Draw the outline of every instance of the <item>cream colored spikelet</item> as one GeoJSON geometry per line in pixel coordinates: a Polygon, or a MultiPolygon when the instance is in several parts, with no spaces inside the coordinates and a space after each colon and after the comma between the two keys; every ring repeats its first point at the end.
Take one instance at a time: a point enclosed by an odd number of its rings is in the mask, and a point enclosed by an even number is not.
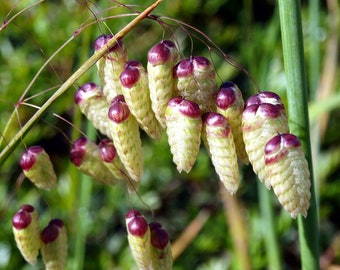
{"type": "Polygon", "coordinates": [[[145,69],[140,62],[133,60],[127,62],[123,71],[120,76],[120,80],[122,87],[122,92],[125,98],[125,100],[131,112],[137,120],[140,126],[150,137],[154,139],[159,140],[162,134],[162,128],[155,115],[152,109],[151,104],[150,93],[148,83],[148,77],[147,73],[145,69]]]}
{"type": "Polygon", "coordinates": [[[244,101],[240,90],[237,85],[232,82],[228,81],[223,83],[220,88],[216,96],[216,111],[224,116],[227,120],[229,125],[230,125],[234,140],[237,154],[240,159],[244,164],[248,164],[249,162],[248,156],[246,152],[244,143],[243,139],[242,128],[242,115],[244,108],[244,101]]]}
{"type": "Polygon", "coordinates": [[[204,115],[203,120],[202,137],[210,155],[217,174],[227,190],[233,195],[237,192],[239,185],[239,172],[236,151],[232,133],[227,121],[225,117],[221,114],[212,112],[204,115]]]}
{"type": "Polygon", "coordinates": [[[129,175],[133,180],[138,182],[141,178],[143,173],[143,152],[138,123],[134,116],[131,114],[128,106],[125,102],[123,95],[120,95],[115,98],[110,107],[109,112],[109,125],[113,142],[116,148],[119,157],[129,175]]]}
{"type": "Polygon", "coordinates": [[[138,211],[134,210],[130,210],[126,215],[126,224],[128,235],[128,240],[131,251],[139,270],[153,270],[151,267],[151,250],[150,233],[150,229],[148,224],[145,218],[138,211]]]}
{"type": "Polygon", "coordinates": [[[299,213],[305,217],[306,217],[310,202],[311,194],[310,189],[311,185],[310,180],[310,174],[307,161],[299,140],[295,135],[287,133],[274,136],[265,146],[265,161],[266,165],[273,189],[280,203],[284,208],[290,214],[292,218],[296,218],[299,213]]]}
{"type": "Polygon", "coordinates": [[[86,83],[79,87],[75,95],[75,101],[81,111],[93,125],[99,131],[104,135],[108,136],[110,139],[110,134],[108,126],[109,121],[108,114],[109,104],[103,94],[102,90],[99,86],[92,82],[86,83]]]}
{"type": "Polygon", "coordinates": [[[189,100],[184,99],[180,97],[174,97],[169,102],[165,113],[167,129],[166,130],[168,137],[168,141],[170,146],[170,150],[173,156],[173,162],[177,165],[177,169],[179,172],[184,171],[189,173],[195,162],[199,151],[201,138],[202,122],[199,106],[195,103],[189,100]]]}
{"type": "Polygon", "coordinates": [[[154,112],[157,119],[161,124],[164,129],[166,127],[165,118],[165,112],[167,105],[173,94],[174,86],[175,81],[173,75],[173,69],[177,62],[179,54],[177,49],[175,45],[172,41],[168,40],[163,40],[157,44],[150,49],[148,53],[147,71],[148,75],[148,79],[152,109],[154,112]]]}
{"type": "Polygon", "coordinates": [[[27,262],[32,265],[36,264],[39,251],[41,244],[40,238],[39,217],[33,206],[29,205],[23,205],[16,214],[12,217],[12,228],[16,244],[22,255],[27,262]]]}

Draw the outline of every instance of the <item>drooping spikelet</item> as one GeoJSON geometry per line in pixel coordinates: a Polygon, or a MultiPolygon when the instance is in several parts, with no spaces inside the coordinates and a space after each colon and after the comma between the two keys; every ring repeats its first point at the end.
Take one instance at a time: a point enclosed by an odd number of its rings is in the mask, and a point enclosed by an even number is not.
{"type": "Polygon", "coordinates": [[[171,270],[173,262],[172,257],[171,246],[168,234],[161,224],[157,222],[152,222],[149,224],[151,235],[151,262],[152,270],[171,270]]]}
{"type": "Polygon", "coordinates": [[[104,96],[101,88],[93,82],[88,82],[90,83],[86,83],[79,87],[75,94],[75,102],[79,107],[81,111],[93,125],[97,129],[104,135],[110,137],[110,133],[108,129],[108,114],[109,104],[104,96]]]}
{"type": "Polygon", "coordinates": [[[163,40],[157,44],[150,49],[148,53],[148,61],[147,65],[149,88],[150,92],[150,96],[152,103],[152,109],[154,112],[157,119],[161,124],[164,129],[166,127],[165,120],[165,112],[168,102],[171,98],[173,93],[175,81],[173,75],[173,69],[177,62],[179,54],[177,49],[175,45],[172,41],[168,40],[163,40]]]}
{"type": "Polygon", "coordinates": [[[129,192],[134,192],[137,190],[138,186],[137,182],[131,180],[129,177],[127,172],[118,155],[117,154],[116,149],[112,141],[111,141],[107,139],[104,139],[99,142],[98,146],[100,150],[100,156],[102,160],[107,167],[117,179],[122,179],[126,185],[129,192]]]}
{"type": "Polygon", "coordinates": [[[288,133],[289,129],[287,122],[286,114],[282,111],[282,107],[268,103],[261,103],[259,104],[253,104],[247,105],[242,115],[242,129],[245,148],[254,171],[258,176],[259,180],[264,182],[265,185],[269,190],[271,186],[270,179],[267,175],[265,164],[264,151],[265,144],[274,136],[279,133],[288,133]]]}
{"type": "Polygon", "coordinates": [[[268,141],[265,147],[265,162],[274,192],[278,198],[279,201],[286,211],[289,212],[292,218],[296,218],[299,213],[306,217],[310,202],[311,193],[310,192],[310,174],[307,161],[299,140],[295,135],[287,133],[277,135],[268,141]]]}
{"type": "Polygon", "coordinates": [[[66,228],[62,220],[58,219],[54,219],[49,222],[48,226],[44,228],[44,229],[41,233],[41,237],[42,245],[41,250],[43,261],[45,265],[45,270],[64,270],[66,267],[68,249],[66,228]]]}
{"type": "Polygon", "coordinates": [[[174,71],[174,75],[176,80],[175,85],[175,89],[174,96],[182,96],[187,99],[193,101],[198,104],[202,112],[215,111],[215,104],[214,95],[218,89],[215,78],[215,71],[213,66],[208,59],[202,56],[195,56],[188,59],[183,59],[175,66],[174,71]]]}
{"type": "Polygon", "coordinates": [[[170,147],[170,150],[173,156],[173,162],[177,165],[177,169],[179,172],[184,171],[189,173],[195,162],[199,152],[201,136],[202,122],[199,105],[193,102],[194,101],[187,100],[181,97],[174,97],[169,102],[165,113],[167,129],[166,130],[170,147]]]}
{"type": "Polygon", "coordinates": [[[139,181],[143,173],[143,156],[142,145],[140,136],[138,123],[134,116],[131,114],[128,106],[125,102],[123,95],[118,95],[113,101],[109,109],[109,126],[111,133],[111,135],[119,157],[127,171],[130,177],[135,181],[139,181]]]}
{"type": "Polygon", "coordinates": [[[249,160],[245,148],[242,132],[242,115],[244,108],[244,101],[242,95],[242,93],[236,84],[228,81],[222,84],[218,93],[217,92],[216,101],[217,112],[223,115],[227,120],[231,128],[235,144],[237,154],[240,159],[244,164],[248,164],[249,160]]]}
{"type": "Polygon", "coordinates": [[[27,149],[21,156],[20,165],[26,177],[39,188],[48,190],[51,188],[55,188],[57,183],[57,178],[51,161],[49,156],[41,146],[35,145],[37,146],[32,146],[27,149]]]}
{"type": "Polygon", "coordinates": [[[115,184],[117,181],[117,179],[105,165],[100,156],[100,152],[98,146],[92,141],[84,137],[81,137],[75,141],[72,146],[70,152],[70,159],[73,164],[78,167],[81,172],[92,177],[95,180],[103,184],[115,184]]]}
{"type": "MultiPolygon", "coordinates": [[[[104,34],[97,37],[93,44],[94,50],[95,52],[102,48],[112,37],[112,35],[106,35],[104,34]]],[[[100,81],[101,86],[105,85],[104,74],[105,59],[105,55],[99,59],[96,63],[98,74],[100,81]]]]}
{"type": "Polygon", "coordinates": [[[128,235],[128,240],[131,251],[139,270],[151,270],[151,248],[150,233],[150,229],[148,223],[138,210],[131,210],[125,215],[128,235]]]}
{"type": "Polygon", "coordinates": [[[236,150],[233,138],[233,135],[226,119],[224,116],[218,113],[211,112],[203,115],[203,120],[202,137],[210,155],[217,174],[224,185],[229,192],[233,195],[238,190],[239,182],[239,173],[236,150]]]}
{"type": "MultiPolygon", "coordinates": [[[[119,81],[119,77],[124,68],[124,66],[127,61],[127,53],[126,49],[121,40],[118,40],[116,45],[112,49],[108,50],[108,52],[105,56],[105,60],[103,65],[98,63],[99,67],[102,65],[102,71],[103,77],[102,81],[104,81],[103,89],[103,93],[107,100],[109,104],[110,104],[114,97],[122,93],[121,86],[119,81]]],[[[110,39],[115,37],[111,35],[104,35],[103,37],[99,37],[98,41],[95,42],[95,49],[97,50],[106,45],[106,44],[110,39]]],[[[99,75],[102,73],[99,71],[99,75]]]]}
{"type": "Polygon", "coordinates": [[[16,214],[12,217],[13,232],[17,246],[25,260],[32,265],[36,264],[39,251],[41,244],[40,238],[39,219],[38,214],[35,210],[33,206],[29,205],[23,205],[16,214]]]}
{"type": "Polygon", "coordinates": [[[149,87],[148,86],[148,77],[147,73],[145,69],[139,61],[132,60],[127,62],[123,71],[120,76],[120,80],[122,87],[122,92],[125,98],[125,100],[131,112],[137,120],[141,128],[152,138],[157,140],[160,139],[162,133],[162,129],[160,124],[156,118],[154,112],[152,111],[149,87]]]}

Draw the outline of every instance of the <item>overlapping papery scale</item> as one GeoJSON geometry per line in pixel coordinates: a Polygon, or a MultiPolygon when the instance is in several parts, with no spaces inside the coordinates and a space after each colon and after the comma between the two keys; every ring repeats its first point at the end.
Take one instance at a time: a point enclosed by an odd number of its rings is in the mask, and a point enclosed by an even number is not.
{"type": "Polygon", "coordinates": [[[168,141],[170,146],[170,150],[173,156],[173,162],[177,165],[177,169],[179,172],[184,171],[189,173],[195,163],[200,147],[202,123],[199,106],[195,103],[181,97],[174,97],[169,102],[165,114],[167,127],[166,130],[168,137],[168,141]]]}
{"type": "Polygon", "coordinates": [[[305,218],[307,215],[307,211],[309,207],[311,194],[310,189],[311,185],[310,180],[310,174],[307,161],[299,140],[294,134],[285,133],[274,136],[271,140],[268,141],[265,147],[265,162],[274,192],[278,198],[279,201],[286,211],[289,212],[292,218],[296,218],[298,214],[302,214],[305,218]]]}
{"type": "Polygon", "coordinates": [[[232,82],[224,82],[221,86],[219,91],[216,96],[216,111],[224,116],[227,120],[231,128],[235,144],[237,154],[240,159],[244,164],[248,164],[249,162],[248,156],[245,150],[242,131],[242,115],[244,108],[244,101],[240,90],[237,85],[232,82]]]}
{"type": "Polygon", "coordinates": [[[134,116],[130,112],[128,105],[126,103],[123,95],[118,95],[113,101],[109,109],[109,126],[111,134],[112,139],[117,151],[119,157],[129,175],[134,181],[138,181],[141,179],[143,172],[143,152],[138,123],[134,116]]]}
{"type": "Polygon", "coordinates": [[[172,41],[168,40],[163,40],[151,48],[148,53],[148,60],[147,67],[150,96],[152,108],[158,121],[159,121],[164,129],[166,127],[165,120],[165,112],[168,102],[171,98],[173,93],[175,81],[173,75],[173,68],[177,63],[179,54],[177,49],[175,45],[172,41]]]}
{"type": "Polygon", "coordinates": [[[108,126],[109,121],[108,114],[109,104],[104,96],[101,88],[96,84],[92,82],[88,82],[90,83],[86,83],[79,87],[75,94],[75,101],[81,111],[93,125],[97,129],[104,135],[111,137],[108,126]]]}
{"type": "Polygon", "coordinates": [[[203,120],[202,137],[205,144],[211,157],[215,170],[221,181],[229,192],[233,195],[238,190],[239,184],[239,172],[236,151],[232,133],[227,121],[225,117],[221,114],[212,112],[213,113],[207,113],[203,115],[203,120]]]}
{"type": "Polygon", "coordinates": [[[278,133],[287,133],[289,129],[287,122],[286,115],[282,112],[278,106],[268,103],[262,103],[260,104],[251,104],[246,107],[242,115],[242,127],[243,139],[245,144],[245,148],[254,171],[260,180],[264,182],[265,185],[269,190],[271,186],[270,179],[267,175],[265,164],[264,151],[265,144],[278,133]]]}
{"type": "Polygon", "coordinates": [[[131,112],[137,120],[141,128],[152,138],[157,140],[161,138],[162,132],[162,128],[160,124],[156,118],[151,106],[150,93],[148,83],[148,77],[147,73],[145,69],[141,63],[135,60],[132,60],[127,62],[122,73],[120,75],[120,80],[122,87],[122,92],[124,96],[126,102],[131,112]]]}
{"type": "Polygon", "coordinates": [[[215,71],[213,66],[208,59],[202,56],[195,56],[190,58],[181,60],[174,68],[175,83],[175,87],[174,96],[181,96],[194,102],[198,104],[202,112],[216,111],[215,104],[214,95],[218,89],[217,84],[215,78],[215,71]]]}

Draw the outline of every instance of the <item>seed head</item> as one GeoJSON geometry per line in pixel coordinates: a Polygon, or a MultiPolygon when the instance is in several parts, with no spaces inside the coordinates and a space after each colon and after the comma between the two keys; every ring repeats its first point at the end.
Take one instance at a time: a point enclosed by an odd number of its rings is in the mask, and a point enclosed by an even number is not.
{"type": "Polygon", "coordinates": [[[201,136],[202,122],[199,105],[189,100],[184,99],[181,97],[174,97],[169,102],[165,114],[167,129],[166,129],[171,152],[173,156],[173,162],[177,165],[177,169],[180,173],[183,170],[188,173],[189,173],[195,162],[199,151],[201,136]]]}
{"type": "Polygon", "coordinates": [[[20,161],[20,165],[26,177],[39,188],[47,190],[51,189],[56,187],[57,182],[57,178],[51,161],[49,156],[41,146],[35,145],[37,146],[32,146],[27,149],[22,155],[20,161]]]}
{"type": "Polygon", "coordinates": [[[38,214],[35,210],[33,206],[29,205],[23,205],[16,214],[12,217],[12,228],[15,239],[17,246],[25,260],[29,263],[33,265],[37,263],[37,257],[41,246],[39,226],[39,219],[38,214]]]}
{"type": "Polygon", "coordinates": [[[310,174],[307,161],[304,155],[299,139],[293,134],[286,133],[284,134],[279,134],[270,139],[265,146],[265,162],[274,192],[278,198],[279,201],[286,211],[290,213],[291,217],[295,218],[299,213],[306,217],[310,202],[311,193],[310,192],[310,174]]]}

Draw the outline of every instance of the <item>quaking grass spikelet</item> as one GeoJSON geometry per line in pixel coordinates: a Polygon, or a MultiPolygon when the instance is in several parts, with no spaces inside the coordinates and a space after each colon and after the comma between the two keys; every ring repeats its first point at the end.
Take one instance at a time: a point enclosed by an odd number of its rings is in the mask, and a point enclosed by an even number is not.
{"type": "Polygon", "coordinates": [[[44,228],[44,229],[41,233],[41,237],[42,245],[41,250],[43,261],[45,265],[45,270],[64,270],[66,267],[68,249],[66,228],[62,220],[58,219],[54,219],[49,222],[48,226],[44,228]]]}
{"type": "MultiPolygon", "coordinates": [[[[104,59],[105,59],[103,64],[99,62],[98,64],[99,72],[99,77],[103,73],[101,80],[104,82],[103,87],[103,93],[106,98],[108,103],[110,104],[114,97],[120,94],[122,94],[120,80],[119,82],[119,77],[124,68],[124,66],[127,61],[127,52],[125,47],[121,40],[118,40],[117,44],[113,48],[109,50],[104,59]]],[[[97,50],[106,45],[106,43],[112,38],[116,38],[112,35],[104,35],[103,37],[99,37],[95,43],[95,49],[97,50]]]]}
{"type": "Polygon", "coordinates": [[[295,135],[287,133],[277,135],[268,141],[265,147],[265,162],[274,192],[283,207],[290,214],[292,218],[296,218],[299,213],[306,217],[310,202],[311,194],[310,189],[311,185],[310,180],[310,174],[307,161],[299,140],[295,135]]]}
{"type": "Polygon", "coordinates": [[[32,265],[36,264],[39,251],[41,245],[40,236],[39,221],[39,217],[33,206],[26,204],[21,207],[17,213],[13,216],[12,221],[12,228],[15,239],[17,246],[25,260],[32,265]]]}
{"type": "MultiPolygon", "coordinates": [[[[97,37],[93,44],[93,47],[95,52],[102,48],[112,37],[112,35],[108,35],[104,34],[97,37]]],[[[106,60],[104,55],[103,57],[99,59],[96,63],[98,74],[100,81],[101,86],[105,85],[104,74],[104,70],[105,62],[106,60]]]]}
{"type": "Polygon", "coordinates": [[[57,178],[51,161],[48,154],[46,152],[41,146],[35,145],[37,146],[32,146],[27,149],[22,155],[20,161],[20,165],[26,177],[34,184],[39,188],[47,190],[51,189],[56,187],[57,183],[57,178]]]}
{"type": "Polygon", "coordinates": [[[149,224],[151,236],[151,262],[152,270],[171,270],[173,264],[171,246],[168,234],[161,224],[157,222],[152,222],[149,224]]]}
{"type": "Polygon", "coordinates": [[[184,171],[189,173],[195,163],[200,147],[202,125],[201,112],[199,106],[195,103],[193,101],[187,100],[181,97],[174,97],[169,102],[165,113],[167,129],[166,130],[168,137],[168,141],[170,146],[170,150],[173,156],[173,162],[177,165],[177,169],[179,172],[184,171]]]}
{"type": "Polygon", "coordinates": [[[131,112],[137,120],[141,128],[152,138],[157,140],[161,138],[162,132],[162,128],[160,124],[156,118],[151,106],[150,93],[148,83],[148,77],[147,73],[145,69],[139,61],[132,60],[127,62],[123,71],[120,76],[120,80],[122,87],[122,92],[125,98],[125,100],[131,112]]]}
{"type": "Polygon", "coordinates": [[[270,179],[267,174],[265,165],[264,150],[265,144],[274,136],[279,133],[288,133],[289,129],[286,116],[281,107],[279,106],[268,103],[262,103],[260,104],[255,104],[247,105],[242,115],[242,125],[243,139],[245,144],[245,148],[254,171],[258,176],[258,177],[265,185],[269,190],[271,186],[270,179]]]}
{"type": "Polygon", "coordinates": [[[104,96],[101,88],[93,82],[88,82],[90,83],[86,83],[79,87],[75,94],[75,102],[79,107],[81,111],[93,125],[97,129],[104,135],[110,137],[110,133],[108,127],[108,121],[109,123],[108,114],[109,104],[104,96]]]}
{"type": "Polygon", "coordinates": [[[223,115],[227,120],[231,128],[235,144],[237,154],[240,159],[244,164],[248,164],[249,162],[248,156],[245,149],[242,132],[242,115],[244,108],[244,101],[242,95],[242,93],[236,84],[228,81],[222,84],[216,96],[216,102],[217,112],[223,115]]]}
{"type": "Polygon", "coordinates": [[[125,216],[128,235],[128,240],[131,251],[139,270],[152,270],[151,265],[151,248],[150,233],[150,229],[148,224],[146,220],[139,211],[135,210],[130,210],[125,216]]]}
{"type": "Polygon", "coordinates": [[[211,111],[215,111],[215,104],[214,95],[218,89],[215,78],[215,71],[213,66],[208,59],[202,56],[195,56],[190,58],[181,60],[174,68],[175,83],[175,87],[174,96],[181,96],[194,102],[198,104],[202,112],[202,113],[211,111]]]}
{"type": "Polygon", "coordinates": [[[109,125],[113,142],[116,148],[119,157],[127,171],[129,175],[133,180],[138,182],[141,178],[143,173],[143,152],[138,123],[134,116],[130,112],[129,108],[124,99],[124,95],[118,95],[113,101],[109,109],[109,125]]]}
{"type": "Polygon", "coordinates": [[[238,190],[239,184],[239,173],[236,150],[233,138],[233,135],[226,119],[224,116],[218,113],[211,112],[203,115],[203,123],[202,134],[203,140],[207,148],[210,155],[217,174],[229,193],[233,195],[238,190]]]}
{"type": "Polygon", "coordinates": [[[127,172],[118,155],[115,147],[113,143],[113,142],[108,139],[104,139],[99,142],[98,146],[100,150],[100,156],[104,163],[107,167],[117,179],[120,179],[126,184],[128,191],[132,193],[136,191],[138,187],[138,183],[130,179],[127,172]]]}
{"type": "Polygon", "coordinates": [[[172,41],[168,40],[163,40],[157,44],[150,49],[148,53],[148,60],[147,67],[150,96],[152,108],[158,121],[159,121],[164,129],[166,127],[165,118],[165,112],[167,105],[173,94],[174,86],[175,81],[173,75],[173,69],[176,64],[178,60],[179,54],[177,49],[175,45],[172,41]]]}
{"type": "Polygon", "coordinates": [[[73,164],[78,167],[81,172],[92,177],[92,178],[100,183],[109,185],[117,183],[117,179],[112,173],[105,165],[103,161],[101,160],[99,147],[92,141],[84,137],[81,137],[75,141],[72,146],[70,152],[70,159],[73,164]]]}

